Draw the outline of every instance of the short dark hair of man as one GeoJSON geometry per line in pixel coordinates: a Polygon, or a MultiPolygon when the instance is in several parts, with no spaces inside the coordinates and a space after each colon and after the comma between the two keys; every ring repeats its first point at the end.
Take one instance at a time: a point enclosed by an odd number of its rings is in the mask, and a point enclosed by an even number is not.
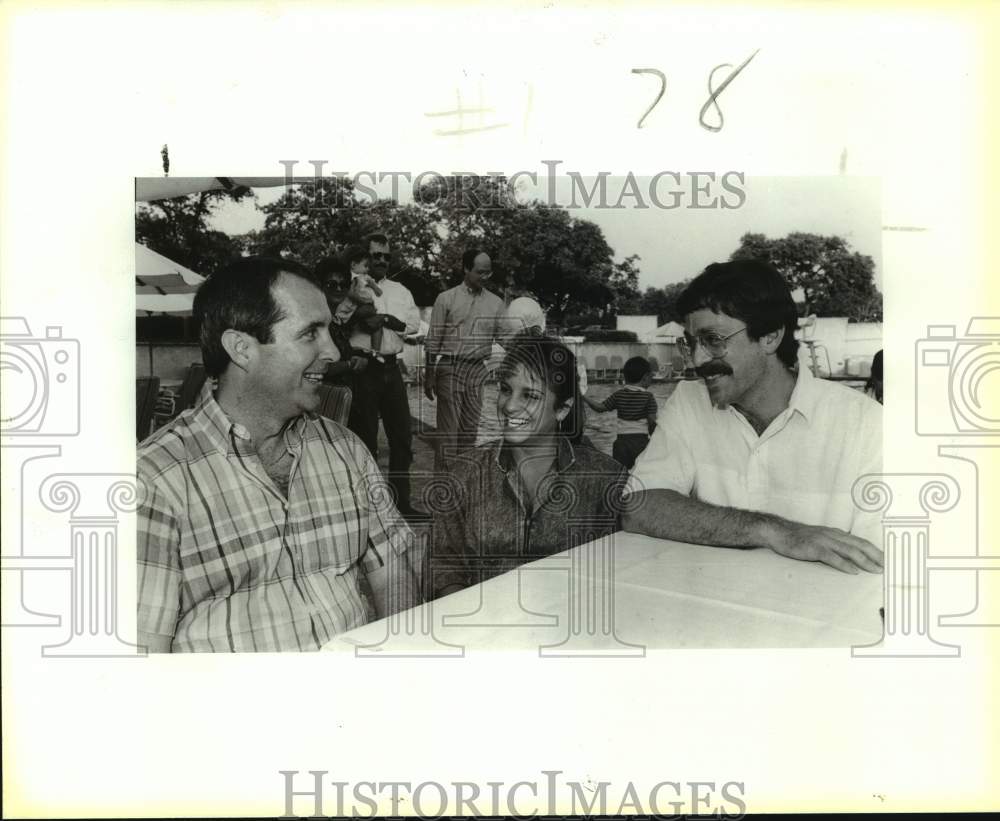
{"type": "Polygon", "coordinates": [[[652,367],[649,361],[642,357],[632,357],[625,362],[622,369],[624,379],[627,384],[638,384],[646,375],[652,371],[652,367]]]}
{"type": "Polygon", "coordinates": [[[463,254],[462,260],[463,270],[468,271],[472,269],[475,263],[476,258],[481,254],[489,254],[482,248],[478,247],[474,247],[466,250],[463,254]]]}
{"type": "Polygon", "coordinates": [[[373,232],[365,236],[364,247],[369,250],[372,243],[378,244],[389,245],[389,238],[384,233],[378,232],[373,232]]]}
{"type": "Polygon", "coordinates": [[[250,334],[263,344],[273,342],[272,327],[285,316],[273,298],[272,288],[282,273],[300,277],[320,288],[314,275],[304,266],[294,261],[273,257],[259,257],[242,258],[212,274],[200,286],[194,298],[193,313],[199,329],[199,337],[204,365],[209,377],[220,377],[231,362],[222,344],[222,333],[230,329],[250,334]]]}
{"type": "Polygon", "coordinates": [[[793,337],[797,328],[798,313],[789,288],[779,272],[769,263],[762,260],[747,259],[711,264],[693,280],[677,299],[677,310],[683,318],[697,310],[706,309],[739,319],[746,323],[748,337],[755,341],[767,334],[783,328],[785,332],[777,350],[778,357],[789,369],[797,364],[798,341],[793,337]]]}

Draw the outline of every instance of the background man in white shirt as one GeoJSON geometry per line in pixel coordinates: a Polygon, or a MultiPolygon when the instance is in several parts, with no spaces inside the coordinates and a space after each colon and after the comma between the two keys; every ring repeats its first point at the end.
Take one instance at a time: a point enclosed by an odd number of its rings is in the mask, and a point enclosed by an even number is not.
{"type": "Polygon", "coordinates": [[[881,571],[880,522],[852,505],[851,488],[860,475],[881,472],[881,407],[859,391],[815,378],[806,366],[797,367],[796,310],[787,285],[775,269],[763,261],[743,260],[711,265],[689,285],[678,301],[692,362],[703,382],[681,382],[661,410],[654,435],[631,475],[627,491],[640,495],[622,521],[625,530],[691,543],[744,548],[765,546],[789,558],[823,562],[844,572],[881,571]]]}
{"type": "Polygon", "coordinates": [[[412,441],[411,418],[407,393],[397,361],[403,350],[403,335],[414,333],[419,329],[419,312],[409,289],[388,277],[390,250],[388,238],[384,234],[376,233],[366,238],[370,262],[369,270],[383,293],[374,297],[375,316],[363,321],[366,327],[355,329],[350,338],[351,353],[368,358],[367,367],[358,373],[349,416],[349,426],[363,441],[376,459],[378,455],[378,424],[381,417],[389,448],[388,481],[395,491],[397,507],[404,516],[410,516],[417,512],[411,507],[409,470],[412,462],[412,441]],[[381,330],[382,336],[377,351],[373,346],[372,333],[381,330]]]}

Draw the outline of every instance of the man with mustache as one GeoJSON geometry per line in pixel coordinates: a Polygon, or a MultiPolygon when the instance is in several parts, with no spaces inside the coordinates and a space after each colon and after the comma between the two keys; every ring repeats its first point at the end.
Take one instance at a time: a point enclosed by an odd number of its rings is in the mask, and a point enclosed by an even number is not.
{"type": "Polygon", "coordinates": [[[355,327],[349,339],[353,355],[365,357],[367,366],[357,374],[348,425],[365,443],[374,457],[378,458],[378,425],[381,418],[389,449],[388,480],[393,489],[397,507],[407,517],[419,516],[420,512],[411,506],[409,473],[412,462],[412,429],[408,396],[398,364],[404,348],[404,335],[419,331],[420,315],[412,294],[405,286],[389,278],[390,244],[385,234],[377,233],[368,236],[366,244],[371,273],[382,293],[374,297],[375,316],[361,321],[364,327],[355,327]]]}
{"type": "Polygon", "coordinates": [[[881,571],[881,526],[877,516],[859,511],[852,502],[851,487],[864,474],[881,472],[881,407],[859,391],[814,377],[808,367],[797,365],[797,311],[786,283],[772,265],[755,259],[712,264],[687,287],[678,300],[690,356],[702,382],[680,382],[658,416],[656,431],[629,479],[628,492],[636,495],[623,519],[624,530],[690,543],[741,548],[766,547],[793,559],[822,562],[848,573],[881,571]]]}
{"type": "Polygon", "coordinates": [[[152,652],[224,652],[316,650],[337,634],[417,603],[408,549],[413,535],[383,490],[380,471],[362,442],[347,429],[316,414],[324,371],[340,357],[328,331],[332,316],[317,281],[301,266],[288,260],[254,257],[241,259],[209,277],[200,287],[194,302],[204,363],[210,378],[196,405],[140,445],[137,468],[141,502],[138,510],[137,589],[139,640],[152,652]]]}

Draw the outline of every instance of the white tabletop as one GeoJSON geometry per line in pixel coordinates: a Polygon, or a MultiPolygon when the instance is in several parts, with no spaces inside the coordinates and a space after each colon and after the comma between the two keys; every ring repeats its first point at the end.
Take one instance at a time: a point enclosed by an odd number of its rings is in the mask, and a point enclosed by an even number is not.
{"type": "Polygon", "coordinates": [[[541,655],[565,656],[643,655],[647,648],[846,647],[876,643],[881,636],[882,576],[868,573],[846,574],[822,564],[786,559],[767,549],[744,550],[685,544],[618,532],[610,538],[528,564],[514,571],[398,615],[335,637],[324,649],[334,651],[363,648],[359,653],[392,656],[460,655],[485,649],[538,649],[541,655]]]}

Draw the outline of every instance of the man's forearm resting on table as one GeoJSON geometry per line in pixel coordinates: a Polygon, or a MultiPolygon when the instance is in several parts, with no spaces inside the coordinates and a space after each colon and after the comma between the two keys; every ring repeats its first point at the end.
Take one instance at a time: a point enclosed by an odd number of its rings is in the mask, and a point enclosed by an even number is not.
{"type": "Polygon", "coordinates": [[[742,548],[767,547],[781,555],[799,560],[822,562],[846,573],[856,573],[858,568],[878,573],[882,566],[881,550],[865,540],[836,528],[798,523],[770,514],[717,506],[693,499],[671,490],[652,489],[639,492],[641,498],[630,503],[632,510],[623,516],[623,530],[645,535],[696,544],[742,548]]]}
{"type": "Polygon", "coordinates": [[[720,507],[696,500],[672,490],[652,489],[636,493],[640,499],[629,501],[630,511],[623,516],[623,529],[640,534],[696,544],[747,548],[756,547],[770,547],[779,517],[731,508],[720,507]]]}

